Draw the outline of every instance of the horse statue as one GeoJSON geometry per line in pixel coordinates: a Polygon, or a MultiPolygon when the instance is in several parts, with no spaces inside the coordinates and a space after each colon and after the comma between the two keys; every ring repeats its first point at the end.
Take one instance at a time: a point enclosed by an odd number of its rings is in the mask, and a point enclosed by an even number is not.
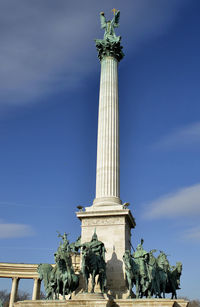
{"type": "Polygon", "coordinates": [[[95,278],[98,274],[98,282],[100,285],[101,292],[103,293],[105,292],[106,284],[106,271],[105,254],[105,250],[104,243],[100,241],[98,241],[98,238],[95,231],[92,237],[92,241],[82,244],[82,271],[86,286],[85,288],[85,292],[88,292],[88,281],[91,274],[92,280],[92,286],[91,293],[94,293],[95,283],[95,278]]]}
{"type": "Polygon", "coordinates": [[[159,280],[160,296],[162,292],[163,294],[163,298],[165,298],[166,288],[168,280],[168,276],[169,266],[170,268],[169,262],[166,255],[163,251],[160,251],[160,253],[158,257],[157,258],[158,271],[157,272],[159,280]]]}
{"type": "Polygon", "coordinates": [[[149,253],[144,250],[143,247],[144,240],[142,239],[141,238],[141,243],[137,245],[136,250],[133,254],[134,262],[138,265],[139,269],[139,282],[140,294],[140,298],[142,298],[144,296],[151,298],[150,283],[150,278],[148,268],[149,253]]]}
{"type": "Polygon", "coordinates": [[[133,292],[132,289],[134,284],[136,287],[136,298],[139,298],[140,291],[139,274],[139,266],[135,262],[133,259],[129,250],[126,250],[123,256],[123,260],[125,267],[125,271],[126,277],[128,284],[128,289],[129,293],[128,294],[128,298],[130,298],[133,296],[133,292]]]}
{"type": "Polygon", "coordinates": [[[170,266],[167,256],[162,250],[157,258],[153,254],[157,251],[154,249],[147,252],[143,249],[143,244],[144,240],[142,238],[140,243],[137,247],[132,256],[130,250],[126,250],[123,256],[123,262],[124,260],[126,278],[128,283],[129,298],[133,296],[132,288],[134,284],[136,287],[136,298],[141,298],[146,295],[146,298],[151,298],[154,294],[155,297],[164,298],[166,293],[172,293],[172,299],[177,297],[176,290],[180,288],[180,278],[182,271],[182,266],[181,262],[177,262],[175,266],[170,266]]]}
{"type": "Polygon", "coordinates": [[[45,263],[41,264],[39,264],[37,270],[39,274],[39,279],[44,281],[44,286],[46,294],[46,299],[49,300],[53,299],[54,292],[55,286],[54,279],[54,275],[53,266],[49,264],[45,263]]]}
{"type": "Polygon", "coordinates": [[[81,244],[81,236],[79,236],[76,241],[70,244],[69,246],[71,250],[72,253],[77,254],[79,253],[79,249],[80,249],[82,245],[81,244]]]}
{"type": "Polygon", "coordinates": [[[150,280],[149,288],[150,294],[152,298],[153,293],[157,299],[157,297],[161,298],[160,287],[160,282],[158,272],[158,266],[156,256],[155,258],[153,254],[157,251],[154,249],[152,250],[150,250],[148,254],[148,264],[147,262],[149,277],[149,282],[150,280]]]}
{"type": "Polygon", "coordinates": [[[76,290],[79,284],[79,276],[75,274],[72,264],[71,256],[73,252],[70,246],[69,242],[67,238],[67,234],[61,235],[59,232],[58,237],[62,237],[62,241],[59,246],[57,250],[54,254],[55,262],[56,263],[54,267],[49,264],[39,264],[38,267],[39,278],[44,281],[44,285],[46,294],[46,299],[48,300],[55,299],[59,299],[60,293],[65,300],[65,295],[69,295],[71,299],[72,292],[76,290]]]}
{"type": "Polygon", "coordinates": [[[171,299],[175,298],[176,300],[177,298],[176,290],[179,289],[180,289],[180,278],[182,271],[182,263],[177,261],[176,266],[171,267],[171,269],[168,273],[168,280],[166,288],[166,293],[172,293],[171,299]]]}
{"type": "Polygon", "coordinates": [[[56,283],[55,294],[56,300],[59,296],[59,294],[62,294],[64,300],[66,294],[71,296],[72,292],[75,291],[79,284],[79,276],[76,275],[73,268],[72,263],[71,256],[72,252],[69,243],[66,239],[66,237],[65,236],[64,241],[65,244],[59,246],[57,252],[54,254],[56,265],[54,269],[56,283]]]}

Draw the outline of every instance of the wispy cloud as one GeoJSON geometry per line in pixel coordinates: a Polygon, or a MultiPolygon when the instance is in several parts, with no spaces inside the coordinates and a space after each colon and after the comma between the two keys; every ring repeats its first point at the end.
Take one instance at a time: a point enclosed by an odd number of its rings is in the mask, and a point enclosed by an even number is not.
{"type": "Polygon", "coordinates": [[[0,239],[14,238],[25,237],[34,235],[34,231],[30,225],[13,223],[4,223],[0,221],[0,239]]]}
{"type": "Polygon", "coordinates": [[[46,206],[44,205],[32,204],[16,202],[0,201],[0,207],[12,207],[21,208],[19,207],[26,208],[34,208],[34,209],[39,206],[40,209],[45,209],[43,210],[50,209],[64,209],[65,207],[65,205],[59,205],[59,204],[55,206],[54,204],[54,206],[46,205],[46,206]]]}
{"type": "Polygon", "coordinates": [[[168,218],[172,218],[182,216],[200,216],[200,183],[180,189],[173,193],[165,195],[157,199],[146,205],[146,209],[145,212],[144,217],[148,219],[168,218]]]}
{"type": "Polygon", "coordinates": [[[180,147],[184,147],[192,145],[200,145],[200,122],[196,122],[189,125],[180,128],[176,130],[168,135],[165,136],[161,139],[155,144],[154,143],[153,148],[160,149],[169,149],[169,150],[180,147]]]}
{"type": "MultiPolygon", "coordinates": [[[[129,37],[129,47],[136,48],[151,38],[162,34],[173,22],[180,14],[180,9],[184,6],[187,1],[183,0],[173,0],[173,2],[155,0],[147,1],[135,0],[134,2],[130,0],[123,4],[118,0],[116,0],[110,3],[106,0],[92,2],[88,0],[81,1],[51,0],[26,0],[16,1],[9,0],[0,2],[0,18],[1,22],[0,33],[1,38],[0,57],[1,70],[0,71],[0,107],[5,109],[8,105],[12,106],[25,105],[36,102],[38,98],[57,90],[68,89],[77,86],[84,80],[86,75],[90,73],[97,66],[90,64],[93,58],[92,51],[94,55],[94,62],[96,53],[93,41],[95,37],[103,37],[100,27],[98,15],[102,8],[109,13],[112,5],[116,5],[121,9],[122,15],[122,27],[119,28],[129,37]]],[[[105,14],[110,18],[109,14],[105,14]]]]}
{"type": "Polygon", "coordinates": [[[194,240],[200,240],[200,226],[196,226],[198,227],[194,227],[186,230],[183,234],[183,238],[186,239],[191,240],[189,239],[194,240]]]}

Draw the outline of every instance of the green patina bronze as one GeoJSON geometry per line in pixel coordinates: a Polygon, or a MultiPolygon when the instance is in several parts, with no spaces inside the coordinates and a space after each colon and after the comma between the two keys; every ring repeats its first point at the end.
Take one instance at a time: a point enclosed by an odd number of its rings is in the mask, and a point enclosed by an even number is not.
{"type": "Polygon", "coordinates": [[[124,56],[122,49],[123,48],[120,43],[121,39],[121,36],[116,36],[115,31],[114,29],[119,26],[120,11],[114,9],[114,16],[112,20],[107,22],[103,11],[100,13],[101,29],[105,29],[104,38],[102,39],[95,39],[97,51],[98,51],[98,56],[100,60],[101,60],[107,56],[110,56],[116,58],[119,62],[124,56]]]}
{"type": "Polygon", "coordinates": [[[99,241],[95,230],[93,235],[91,241],[82,244],[82,271],[86,286],[85,288],[85,292],[88,292],[88,281],[90,274],[92,277],[92,286],[91,293],[94,293],[95,283],[95,278],[98,274],[98,282],[100,285],[101,292],[104,293],[105,291],[107,278],[106,280],[106,271],[105,254],[106,250],[103,242],[99,241]]]}
{"type": "Polygon", "coordinates": [[[58,237],[62,237],[62,239],[57,250],[54,254],[55,263],[55,267],[49,264],[39,264],[38,267],[39,279],[43,280],[46,294],[46,299],[49,300],[55,299],[59,299],[59,294],[63,295],[63,299],[65,299],[65,295],[70,295],[71,296],[72,292],[76,290],[79,284],[79,275],[75,274],[72,264],[72,254],[77,253],[80,247],[80,236],[76,242],[69,244],[66,232],[62,236],[59,232],[58,237]]]}
{"type": "Polygon", "coordinates": [[[181,262],[177,262],[175,266],[170,266],[167,256],[162,250],[156,259],[153,254],[157,251],[153,250],[146,252],[143,248],[143,238],[138,245],[135,252],[131,255],[130,251],[126,249],[123,259],[125,265],[125,269],[129,290],[129,297],[133,296],[132,288],[134,284],[136,287],[136,298],[143,298],[144,296],[150,298],[154,295],[159,298],[163,297],[164,299],[166,293],[171,293],[173,298],[177,299],[176,289],[180,289],[180,278],[182,271],[182,266],[181,262]]]}

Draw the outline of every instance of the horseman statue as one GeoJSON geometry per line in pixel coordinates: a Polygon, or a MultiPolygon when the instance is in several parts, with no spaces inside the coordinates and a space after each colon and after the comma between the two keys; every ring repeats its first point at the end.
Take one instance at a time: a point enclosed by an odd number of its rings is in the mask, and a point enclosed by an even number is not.
{"type": "Polygon", "coordinates": [[[105,254],[106,250],[103,242],[99,241],[95,230],[93,235],[91,241],[82,244],[82,271],[86,286],[85,288],[85,292],[88,292],[88,281],[91,274],[92,280],[92,286],[91,293],[95,292],[94,291],[95,283],[95,278],[98,274],[98,282],[100,285],[101,292],[103,293],[105,292],[106,282],[106,271],[105,254]]]}
{"type": "Polygon", "coordinates": [[[144,241],[145,240],[141,239],[141,243],[137,246],[136,250],[133,254],[134,261],[135,261],[139,268],[140,284],[140,292],[142,298],[144,294],[145,294],[149,287],[149,276],[148,265],[147,265],[149,254],[143,249],[143,245],[144,241]]]}
{"type": "Polygon", "coordinates": [[[125,266],[125,270],[126,276],[128,283],[129,293],[129,297],[133,296],[132,295],[132,289],[134,284],[136,288],[136,298],[141,298],[144,296],[151,298],[154,294],[155,297],[164,298],[166,293],[172,293],[172,298],[177,298],[176,290],[180,288],[180,278],[182,271],[182,266],[181,262],[177,262],[175,266],[170,266],[167,256],[162,250],[157,258],[153,255],[156,251],[154,249],[147,252],[143,249],[144,240],[142,238],[140,243],[137,247],[135,252],[131,255],[130,251],[126,249],[123,259],[125,266]]]}
{"type": "MultiPolygon", "coordinates": [[[[40,264],[38,267],[39,278],[44,281],[44,285],[46,294],[46,299],[59,299],[60,293],[65,300],[65,295],[69,295],[70,299],[72,292],[76,290],[79,284],[79,276],[75,274],[72,264],[71,256],[74,251],[71,246],[76,246],[76,251],[78,247],[78,243],[72,243],[70,246],[66,232],[62,236],[59,232],[58,237],[62,237],[62,239],[56,252],[54,254],[55,264],[54,268],[51,264],[40,264]]],[[[80,238],[76,241],[79,242],[80,238]]]]}

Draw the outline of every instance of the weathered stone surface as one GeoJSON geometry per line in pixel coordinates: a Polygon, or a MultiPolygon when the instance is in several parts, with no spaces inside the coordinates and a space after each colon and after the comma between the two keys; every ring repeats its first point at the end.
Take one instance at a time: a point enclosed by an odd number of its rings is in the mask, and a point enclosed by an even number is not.
{"type": "Polygon", "coordinates": [[[18,302],[14,304],[14,307],[61,307],[59,306],[66,307],[86,307],[84,306],[91,307],[147,307],[145,306],[152,307],[187,307],[189,302],[184,300],[180,300],[160,299],[145,299],[123,300],[117,300],[113,301],[105,299],[91,299],[87,300],[84,299],[80,300],[75,300],[61,301],[63,300],[55,301],[26,301],[18,302]]]}
{"type": "Polygon", "coordinates": [[[74,295],[74,300],[79,300],[79,301],[85,300],[89,301],[87,300],[105,300],[105,296],[107,299],[107,296],[102,293],[98,292],[94,293],[90,293],[80,292],[82,293],[78,293],[75,297],[74,295]]]}
{"type": "Polygon", "coordinates": [[[100,211],[78,212],[77,215],[82,223],[82,231],[81,238],[82,242],[89,242],[93,234],[95,228],[96,228],[96,232],[100,241],[104,242],[106,250],[105,258],[107,265],[106,264],[107,284],[108,294],[111,295],[115,298],[127,298],[127,288],[125,280],[124,266],[122,258],[124,253],[126,249],[130,249],[131,228],[135,226],[134,221],[129,209],[123,209],[122,210],[110,211],[100,211]]]}

